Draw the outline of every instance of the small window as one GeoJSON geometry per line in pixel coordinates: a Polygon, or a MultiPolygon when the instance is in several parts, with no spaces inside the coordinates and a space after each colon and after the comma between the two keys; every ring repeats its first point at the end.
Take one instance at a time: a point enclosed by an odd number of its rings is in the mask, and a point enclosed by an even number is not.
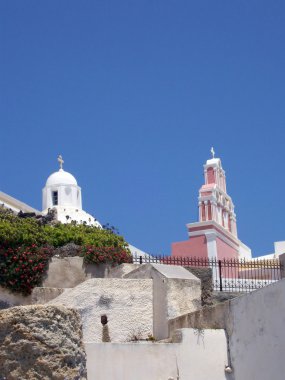
{"type": "Polygon", "coordinates": [[[53,191],[52,194],[52,202],[54,206],[58,205],[58,191],[53,191]]]}

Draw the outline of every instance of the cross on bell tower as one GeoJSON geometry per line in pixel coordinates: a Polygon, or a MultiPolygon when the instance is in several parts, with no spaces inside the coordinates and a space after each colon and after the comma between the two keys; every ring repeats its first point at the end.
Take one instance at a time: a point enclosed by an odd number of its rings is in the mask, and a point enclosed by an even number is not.
{"type": "Polygon", "coordinates": [[[60,165],[60,169],[63,170],[63,165],[64,161],[61,155],[59,155],[57,159],[60,165]]]}

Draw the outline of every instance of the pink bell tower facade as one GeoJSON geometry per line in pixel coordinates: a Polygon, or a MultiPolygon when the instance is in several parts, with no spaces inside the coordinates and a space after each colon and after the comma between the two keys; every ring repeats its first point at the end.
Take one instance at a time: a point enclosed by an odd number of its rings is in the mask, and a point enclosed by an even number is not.
{"type": "Polygon", "coordinates": [[[212,158],[206,161],[204,168],[204,183],[199,191],[199,222],[187,224],[189,240],[181,242],[172,243],[172,256],[187,257],[215,258],[219,259],[242,258],[251,258],[251,249],[238,239],[237,232],[236,215],[234,211],[234,205],[231,198],[227,193],[225,172],[222,167],[221,160],[215,157],[214,149],[211,149],[212,158]]]}

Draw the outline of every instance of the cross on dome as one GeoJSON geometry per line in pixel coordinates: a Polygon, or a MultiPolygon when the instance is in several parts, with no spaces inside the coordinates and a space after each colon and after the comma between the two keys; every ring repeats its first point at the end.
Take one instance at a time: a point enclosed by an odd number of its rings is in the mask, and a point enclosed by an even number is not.
{"type": "Polygon", "coordinates": [[[63,165],[64,161],[61,155],[59,155],[57,159],[60,165],[60,169],[63,170],[63,165]]]}
{"type": "Polygon", "coordinates": [[[211,149],[212,158],[215,158],[215,152],[213,146],[211,149]]]}

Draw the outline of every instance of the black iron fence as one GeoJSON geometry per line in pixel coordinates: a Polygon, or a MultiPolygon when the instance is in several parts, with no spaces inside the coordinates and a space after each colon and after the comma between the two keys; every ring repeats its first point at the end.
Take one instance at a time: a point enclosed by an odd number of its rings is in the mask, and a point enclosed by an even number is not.
{"type": "Polygon", "coordinates": [[[245,260],[247,259],[224,259],[220,260],[215,258],[178,257],[168,256],[157,256],[145,255],[147,256],[133,255],[133,263],[141,264],[150,263],[156,263],[170,265],[177,265],[185,267],[203,268],[212,269],[213,288],[217,291],[240,292],[249,292],[268,285],[281,279],[281,271],[282,269],[280,261],[276,259],[261,260],[257,259],[245,260]]]}

